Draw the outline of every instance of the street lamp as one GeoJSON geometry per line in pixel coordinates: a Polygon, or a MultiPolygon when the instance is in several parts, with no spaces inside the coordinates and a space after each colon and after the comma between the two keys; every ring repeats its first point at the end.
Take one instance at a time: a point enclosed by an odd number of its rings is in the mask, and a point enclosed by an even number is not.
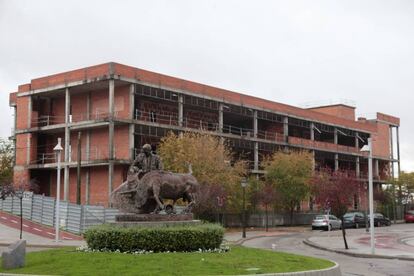
{"type": "Polygon", "coordinates": [[[56,146],[52,149],[56,152],[57,164],[57,179],[56,200],[55,219],[56,217],[55,224],[55,242],[59,242],[59,231],[60,217],[59,219],[60,211],[60,181],[61,161],[61,153],[63,149],[61,145],[61,138],[58,138],[58,142],[56,146]]]}
{"type": "Polygon", "coordinates": [[[242,233],[242,238],[246,238],[246,211],[245,200],[246,188],[248,184],[247,180],[246,178],[242,178],[241,181],[241,185],[243,192],[243,212],[242,233]]]}
{"type": "Polygon", "coordinates": [[[373,182],[372,161],[372,138],[368,138],[368,145],[364,145],[361,150],[361,152],[367,152],[369,153],[368,158],[368,170],[369,186],[368,190],[369,194],[369,201],[370,223],[370,236],[371,254],[375,254],[375,240],[374,225],[373,204],[373,182]]]}

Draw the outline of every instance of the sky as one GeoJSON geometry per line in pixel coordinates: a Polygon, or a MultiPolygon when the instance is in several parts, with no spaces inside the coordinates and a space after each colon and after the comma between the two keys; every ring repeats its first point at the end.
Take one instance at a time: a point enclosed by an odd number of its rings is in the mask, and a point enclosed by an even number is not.
{"type": "Polygon", "coordinates": [[[357,115],[373,118],[378,111],[400,117],[401,169],[414,172],[414,118],[411,113],[414,100],[414,1],[385,1],[379,0],[351,1],[318,0],[252,1],[156,1],[92,1],[0,0],[0,137],[10,136],[13,121],[12,110],[8,105],[9,93],[17,90],[17,86],[38,77],[112,61],[292,105],[300,105],[304,103],[323,103],[345,99],[355,102],[357,115]]]}

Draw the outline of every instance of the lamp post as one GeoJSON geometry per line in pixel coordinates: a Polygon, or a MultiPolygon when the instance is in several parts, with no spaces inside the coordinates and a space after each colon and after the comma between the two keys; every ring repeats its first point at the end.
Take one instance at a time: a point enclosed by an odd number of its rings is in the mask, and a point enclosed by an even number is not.
{"type": "Polygon", "coordinates": [[[56,146],[52,149],[56,152],[57,164],[57,179],[56,200],[55,219],[56,217],[55,224],[55,242],[59,242],[59,231],[60,217],[59,219],[60,211],[60,185],[61,157],[61,153],[63,149],[61,145],[61,138],[58,138],[58,142],[56,146]]]}
{"type": "Polygon", "coordinates": [[[368,158],[368,173],[369,185],[368,189],[369,195],[369,205],[370,221],[369,219],[370,225],[370,236],[371,254],[375,254],[375,234],[374,225],[373,204],[373,182],[372,161],[372,138],[368,138],[368,145],[364,145],[361,150],[361,152],[367,152],[369,153],[368,158]]]}
{"type": "Polygon", "coordinates": [[[242,230],[242,238],[246,238],[246,211],[245,200],[246,188],[248,184],[246,178],[242,178],[241,183],[242,188],[243,192],[243,213],[242,230]]]}

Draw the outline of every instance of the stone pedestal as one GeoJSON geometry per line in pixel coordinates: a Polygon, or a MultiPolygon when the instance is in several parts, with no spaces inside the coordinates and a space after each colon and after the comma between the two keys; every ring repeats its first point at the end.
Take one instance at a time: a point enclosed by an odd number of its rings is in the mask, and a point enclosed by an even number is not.
{"type": "Polygon", "coordinates": [[[193,219],[193,214],[189,213],[190,214],[120,214],[115,217],[116,222],[112,224],[115,225],[125,227],[164,227],[175,226],[194,225],[201,224],[201,221],[193,219]]]}
{"type": "Polygon", "coordinates": [[[5,269],[11,269],[23,267],[25,264],[26,242],[25,240],[20,240],[10,245],[6,251],[2,253],[2,267],[5,269]]]}

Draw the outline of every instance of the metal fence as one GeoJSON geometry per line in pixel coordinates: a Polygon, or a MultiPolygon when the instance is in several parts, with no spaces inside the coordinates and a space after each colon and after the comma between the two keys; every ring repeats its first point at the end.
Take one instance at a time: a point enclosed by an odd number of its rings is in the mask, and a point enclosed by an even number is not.
{"type": "MultiPolygon", "coordinates": [[[[73,204],[66,201],[60,201],[59,209],[60,211],[60,228],[73,233],[79,234],[93,226],[108,223],[115,222],[115,216],[120,212],[116,209],[106,208],[102,206],[82,205],[73,204]]],[[[50,226],[55,226],[55,211],[56,203],[55,198],[29,193],[25,193],[23,199],[22,206],[23,218],[42,224],[50,226]]],[[[20,215],[20,199],[16,197],[8,197],[3,200],[0,200],[0,210],[12,213],[16,215],[20,215]]]]}

